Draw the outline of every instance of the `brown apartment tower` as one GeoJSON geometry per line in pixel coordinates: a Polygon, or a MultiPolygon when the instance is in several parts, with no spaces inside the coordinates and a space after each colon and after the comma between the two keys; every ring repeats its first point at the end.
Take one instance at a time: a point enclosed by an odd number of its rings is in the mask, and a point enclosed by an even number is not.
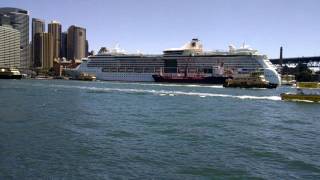
{"type": "Polygon", "coordinates": [[[39,52],[34,55],[35,62],[35,66],[41,68],[45,70],[48,70],[53,67],[53,50],[52,52],[53,42],[54,42],[52,34],[43,32],[44,33],[36,33],[34,39],[34,48],[38,50],[39,52]]]}
{"type": "Polygon", "coordinates": [[[31,55],[32,59],[32,64],[31,62],[32,67],[36,67],[35,64],[36,62],[35,57],[38,56],[39,56],[40,50],[36,48],[35,47],[35,46],[39,47],[39,45],[37,44],[35,44],[35,36],[36,34],[45,32],[45,21],[40,19],[34,18],[32,18],[32,30],[31,45],[32,51],[31,55]]]}
{"type": "Polygon", "coordinates": [[[67,58],[70,60],[80,60],[85,57],[86,57],[86,29],[81,27],[78,27],[73,25],[68,28],[67,43],[67,58]]]}
{"type": "Polygon", "coordinates": [[[52,35],[53,41],[53,59],[57,59],[60,58],[61,39],[61,25],[60,23],[56,21],[52,21],[52,22],[48,24],[48,33],[52,35]]]}

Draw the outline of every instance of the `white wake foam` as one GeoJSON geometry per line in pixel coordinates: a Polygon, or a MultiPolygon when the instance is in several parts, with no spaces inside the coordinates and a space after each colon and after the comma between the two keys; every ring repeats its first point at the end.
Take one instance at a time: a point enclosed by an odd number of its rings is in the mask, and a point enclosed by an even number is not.
{"type": "Polygon", "coordinates": [[[127,84],[125,85],[132,84],[146,86],[155,86],[172,87],[197,87],[202,88],[200,87],[204,88],[202,87],[209,88],[223,88],[223,86],[221,85],[209,85],[193,84],[173,84],[157,83],[147,83],[131,82],[117,82],[105,81],[102,83],[115,84],[127,84]]]}
{"type": "Polygon", "coordinates": [[[265,100],[271,100],[276,101],[281,100],[281,96],[260,96],[240,95],[221,94],[209,93],[194,92],[174,91],[165,90],[141,89],[136,89],[116,88],[107,88],[93,87],[81,86],[61,85],[50,85],[51,87],[70,88],[74,88],[88,90],[95,92],[114,92],[135,93],[148,93],[161,96],[196,96],[204,98],[205,97],[222,97],[231,98],[244,99],[265,100]]]}

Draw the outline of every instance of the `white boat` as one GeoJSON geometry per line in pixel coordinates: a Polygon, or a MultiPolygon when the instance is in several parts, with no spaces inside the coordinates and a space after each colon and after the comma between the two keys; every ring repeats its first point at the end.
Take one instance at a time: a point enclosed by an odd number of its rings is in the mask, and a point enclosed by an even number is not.
{"type": "Polygon", "coordinates": [[[162,55],[150,55],[138,53],[134,54],[128,54],[118,48],[110,50],[106,48],[102,48],[97,55],[91,56],[82,60],[82,62],[75,70],[79,72],[94,74],[98,80],[121,81],[154,81],[152,75],[162,73],[179,73],[184,72],[187,67],[188,74],[199,73],[211,75],[216,67],[223,67],[223,72],[230,74],[249,74],[257,69],[263,69],[266,80],[272,84],[279,85],[281,84],[281,79],[275,68],[266,55],[259,54],[258,51],[245,46],[238,49],[231,45],[228,51],[204,51],[202,45],[198,39],[192,39],[192,41],[179,48],[175,48],[164,50],[162,55]]]}
{"type": "Polygon", "coordinates": [[[297,84],[296,93],[282,93],[281,96],[282,100],[289,101],[301,101],[316,102],[320,102],[320,83],[318,82],[298,82],[297,84]]]}

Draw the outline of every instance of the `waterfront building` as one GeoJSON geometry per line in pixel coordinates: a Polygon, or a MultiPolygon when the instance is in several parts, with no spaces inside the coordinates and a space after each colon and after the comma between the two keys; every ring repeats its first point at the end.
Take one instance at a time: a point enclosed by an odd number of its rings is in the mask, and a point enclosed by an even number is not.
{"type": "Polygon", "coordinates": [[[80,60],[85,57],[86,57],[86,29],[81,27],[78,27],[73,25],[68,28],[67,45],[67,59],[74,60],[80,60]]]}
{"type": "Polygon", "coordinates": [[[53,44],[54,40],[52,34],[43,32],[44,33],[36,33],[35,35],[34,42],[35,46],[34,47],[39,50],[39,53],[36,53],[34,59],[35,57],[35,66],[44,70],[48,70],[53,67],[53,50],[52,52],[53,44]]]}
{"type": "Polygon", "coordinates": [[[45,31],[45,21],[40,19],[34,18],[32,18],[32,40],[31,45],[32,49],[31,51],[32,57],[31,55],[32,61],[32,66],[36,65],[35,64],[35,57],[36,53],[38,57],[40,52],[39,49],[35,48],[35,46],[39,47],[39,45],[35,45],[35,40],[34,42],[35,34],[40,33],[46,32],[45,31]]]}
{"type": "Polygon", "coordinates": [[[2,24],[0,27],[0,67],[11,67],[16,68],[20,67],[20,33],[18,30],[14,29],[9,25],[2,24]]]}
{"type": "Polygon", "coordinates": [[[61,34],[61,38],[60,53],[60,58],[67,58],[67,32],[62,32],[61,34]]]}
{"type": "Polygon", "coordinates": [[[31,64],[29,52],[30,52],[29,45],[29,16],[28,11],[21,9],[17,8],[5,7],[4,8],[0,8],[0,14],[9,16],[10,18],[10,23],[12,27],[20,32],[20,68],[24,69],[28,69],[29,68],[31,64]]]}
{"type": "Polygon", "coordinates": [[[52,22],[48,24],[48,33],[50,33],[52,35],[53,39],[53,49],[52,47],[53,53],[53,59],[57,59],[60,58],[61,41],[61,25],[60,23],[56,21],[52,21],[52,22]]]}

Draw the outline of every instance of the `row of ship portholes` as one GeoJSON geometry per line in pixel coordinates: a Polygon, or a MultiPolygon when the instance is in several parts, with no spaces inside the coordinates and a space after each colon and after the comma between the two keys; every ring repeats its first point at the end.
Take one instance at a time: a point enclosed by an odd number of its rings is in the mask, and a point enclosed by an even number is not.
{"type": "Polygon", "coordinates": [[[128,79],[135,80],[144,80],[147,78],[143,76],[133,76],[122,74],[117,74],[119,75],[112,76],[108,75],[106,79],[117,80],[119,80],[119,78],[123,79],[127,79],[128,81],[128,79]]]}

